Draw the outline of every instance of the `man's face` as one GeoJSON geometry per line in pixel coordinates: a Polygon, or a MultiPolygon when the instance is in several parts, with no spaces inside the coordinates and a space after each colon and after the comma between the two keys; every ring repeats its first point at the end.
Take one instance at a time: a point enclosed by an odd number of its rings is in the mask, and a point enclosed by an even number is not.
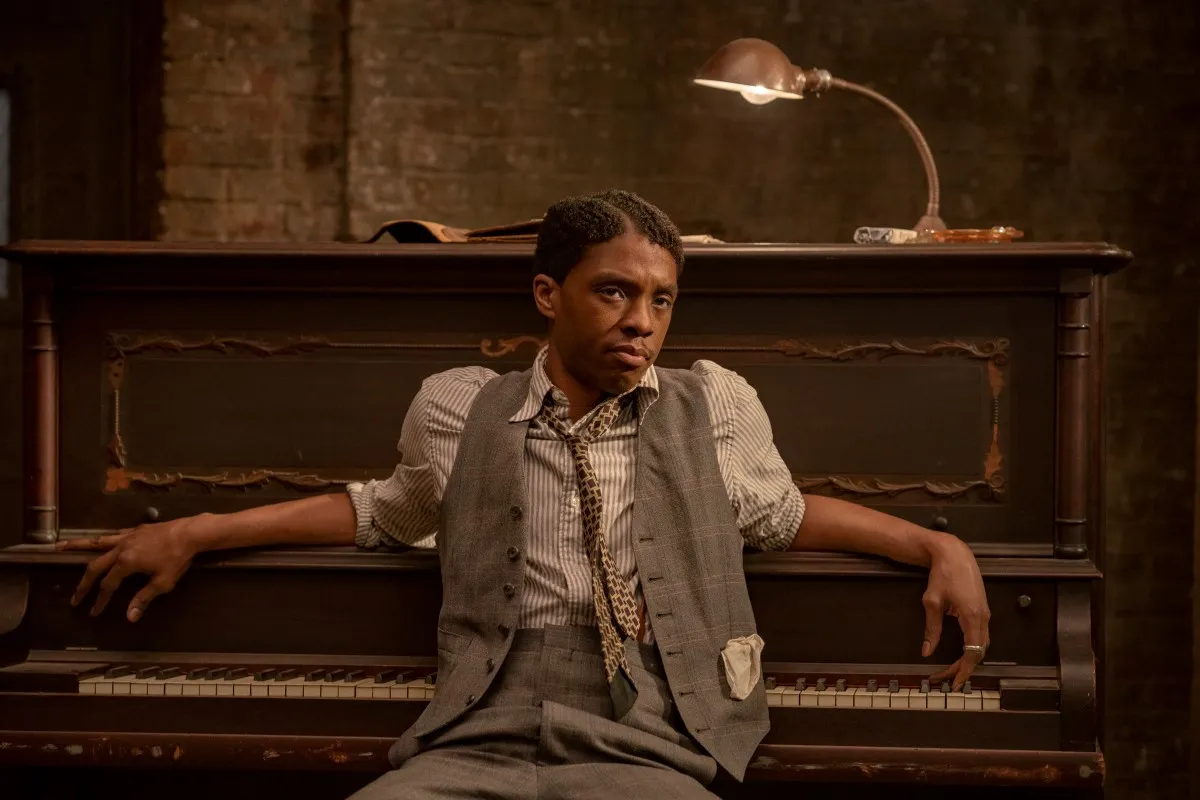
{"type": "Polygon", "coordinates": [[[659,354],[670,323],[677,292],[677,267],[670,253],[637,233],[625,233],[610,241],[590,247],[582,260],[570,271],[562,286],[542,275],[535,282],[535,298],[542,313],[553,320],[550,338],[566,371],[583,386],[616,396],[636,386],[659,354]]]}

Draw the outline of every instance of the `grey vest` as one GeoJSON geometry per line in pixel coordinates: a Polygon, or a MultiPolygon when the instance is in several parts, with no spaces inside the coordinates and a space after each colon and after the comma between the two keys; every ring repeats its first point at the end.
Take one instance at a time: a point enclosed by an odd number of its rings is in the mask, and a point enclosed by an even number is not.
{"type": "MultiPolygon", "coordinates": [[[[659,369],[660,394],[639,427],[635,502],[636,562],[650,620],[671,689],[684,724],[693,737],[724,769],[741,781],[750,758],[770,726],[762,680],[746,700],[731,700],[720,653],[728,640],[757,632],[742,568],[742,541],[719,469],[706,401],[698,378],[687,370],[659,369]]],[[[421,738],[451,723],[483,696],[506,657],[521,607],[527,527],[524,451],[528,424],[508,422],[528,395],[530,371],[501,375],[485,385],[472,406],[442,501],[439,547],[444,598],[438,625],[438,689],[432,702],[408,733],[421,738]]]]}

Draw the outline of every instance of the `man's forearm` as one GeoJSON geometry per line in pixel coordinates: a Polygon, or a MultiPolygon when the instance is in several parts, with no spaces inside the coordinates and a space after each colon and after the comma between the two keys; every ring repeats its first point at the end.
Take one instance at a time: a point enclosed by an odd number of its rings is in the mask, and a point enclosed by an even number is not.
{"type": "Polygon", "coordinates": [[[279,545],[351,545],[355,542],[356,516],[348,495],[344,491],[254,508],[228,514],[206,514],[190,520],[186,532],[187,539],[196,551],[279,545]]]}
{"type": "Polygon", "coordinates": [[[791,546],[792,550],[851,552],[882,556],[901,563],[928,567],[937,548],[953,538],[887,514],[853,503],[823,496],[810,495],[805,498],[806,506],[804,516],[791,546]]]}

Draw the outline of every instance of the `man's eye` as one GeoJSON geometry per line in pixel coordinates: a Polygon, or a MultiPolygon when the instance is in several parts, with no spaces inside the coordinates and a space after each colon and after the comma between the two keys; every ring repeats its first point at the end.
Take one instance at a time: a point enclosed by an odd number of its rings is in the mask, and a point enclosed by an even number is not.
{"type": "Polygon", "coordinates": [[[656,303],[662,308],[671,308],[673,305],[673,298],[666,296],[661,296],[656,299],[656,303]]]}
{"type": "Polygon", "coordinates": [[[621,290],[615,287],[604,287],[598,290],[600,294],[614,299],[618,299],[624,295],[621,290]]]}

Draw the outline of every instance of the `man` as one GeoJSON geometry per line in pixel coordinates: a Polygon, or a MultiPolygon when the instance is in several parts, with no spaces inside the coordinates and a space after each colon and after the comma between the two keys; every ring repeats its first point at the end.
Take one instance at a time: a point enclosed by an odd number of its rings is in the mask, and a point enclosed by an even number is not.
{"type": "Polygon", "coordinates": [[[153,597],[172,589],[199,551],[279,544],[437,544],[445,594],[438,625],[438,693],[391,753],[396,769],[360,792],[360,797],[711,797],[706,788],[721,767],[739,779],[768,726],[758,638],[742,571],[742,545],[771,550],[837,550],[870,553],[930,569],[923,655],[933,653],[946,612],[957,615],[967,644],[963,657],[938,677],[953,675],[955,689],[972,673],[987,645],[988,608],[977,564],[962,541],[860,506],[826,497],[801,497],[773,443],[769,421],[753,389],[736,374],[704,360],[687,370],[654,368],[672,317],[684,255],[677,229],[661,211],[630,192],[613,191],[559,201],[548,210],[538,236],[532,299],[549,324],[548,343],[529,370],[500,376],[483,368],[459,368],[427,378],[408,410],[400,439],[401,460],[392,477],[331,494],[223,515],[203,515],[62,545],[62,549],[108,550],[90,564],[71,602],[79,604],[99,581],[93,613],[100,613],[124,578],[136,572],[151,576],[126,610],[129,621],[139,620],[153,597]]]}

